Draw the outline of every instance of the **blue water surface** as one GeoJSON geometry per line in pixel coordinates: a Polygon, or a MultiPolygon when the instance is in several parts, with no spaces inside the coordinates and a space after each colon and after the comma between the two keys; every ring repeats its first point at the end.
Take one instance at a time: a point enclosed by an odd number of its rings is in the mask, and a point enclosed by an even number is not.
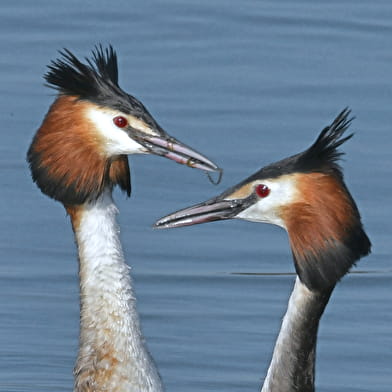
{"type": "Polygon", "coordinates": [[[9,392],[50,391],[71,391],[73,383],[72,371],[77,351],[79,310],[76,251],[69,221],[62,206],[42,195],[31,181],[24,154],[55,93],[42,85],[46,66],[64,46],[80,56],[88,56],[96,43],[113,44],[119,55],[120,86],[142,100],[165,130],[215,160],[226,170],[222,183],[214,188],[203,173],[154,156],[131,156],[133,193],[130,200],[116,190],[124,248],[134,279],[144,332],[168,391],[258,391],[263,381],[294,279],[294,269],[286,233],[278,227],[239,221],[227,221],[175,230],[155,231],[150,227],[156,219],[174,210],[210,198],[269,163],[305,149],[345,106],[351,107],[356,118],[351,127],[356,136],[343,147],[346,154],[343,164],[347,183],[358,204],[367,231],[373,243],[373,253],[358,264],[337,286],[320,325],[316,380],[318,391],[332,392],[391,391],[392,376],[391,231],[392,105],[392,3],[388,1],[255,1],[192,0],[142,1],[1,1],[0,8],[0,114],[1,125],[0,162],[1,195],[0,200],[0,390],[9,392]]]}

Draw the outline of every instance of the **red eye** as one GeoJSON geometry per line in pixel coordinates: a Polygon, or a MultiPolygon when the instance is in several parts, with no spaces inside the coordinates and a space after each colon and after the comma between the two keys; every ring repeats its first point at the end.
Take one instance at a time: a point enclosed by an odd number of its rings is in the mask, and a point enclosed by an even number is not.
{"type": "Polygon", "coordinates": [[[128,124],[128,122],[126,118],[122,116],[117,116],[113,118],[113,122],[117,127],[122,128],[126,127],[128,124]]]}
{"type": "Polygon", "coordinates": [[[256,186],[255,190],[257,194],[260,198],[264,198],[268,196],[270,192],[270,188],[267,186],[263,184],[260,184],[256,186]]]}

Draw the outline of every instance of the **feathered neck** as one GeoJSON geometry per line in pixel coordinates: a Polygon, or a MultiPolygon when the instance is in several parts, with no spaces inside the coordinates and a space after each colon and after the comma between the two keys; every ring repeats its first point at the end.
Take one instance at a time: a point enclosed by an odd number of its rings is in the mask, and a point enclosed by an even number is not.
{"type": "Polygon", "coordinates": [[[66,207],[71,218],[79,253],[80,300],[81,306],[80,331],[80,346],[78,358],[75,368],[75,392],[99,392],[103,391],[120,392],[138,391],[151,392],[160,392],[164,389],[156,367],[145,345],[140,326],[133,289],[128,267],[125,263],[119,236],[119,228],[116,221],[117,209],[112,200],[110,190],[105,190],[97,199],[80,206],[66,207]]]}
{"type": "Polygon", "coordinates": [[[315,364],[318,328],[320,319],[329,300],[333,287],[320,293],[309,290],[297,277],[289,302],[275,346],[272,359],[261,392],[314,392],[315,364]]]}

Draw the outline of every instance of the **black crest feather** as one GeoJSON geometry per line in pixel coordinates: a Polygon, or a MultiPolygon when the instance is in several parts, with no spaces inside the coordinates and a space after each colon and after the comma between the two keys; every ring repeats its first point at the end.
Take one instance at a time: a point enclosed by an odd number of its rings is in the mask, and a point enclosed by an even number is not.
{"type": "Polygon", "coordinates": [[[67,49],[59,52],[61,56],[58,60],[53,60],[48,67],[49,71],[44,76],[48,87],[54,88],[61,94],[66,95],[75,96],[81,99],[90,101],[99,105],[110,107],[114,109],[140,117],[148,124],[155,123],[148,111],[138,99],[122,90],[118,84],[118,73],[117,56],[115,51],[110,44],[106,49],[101,45],[97,45],[93,51],[91,58],[85,58],[85,63],[79,60],[72,52],[67,49]]]}
{"type": "Polygon", "coordinates": [[[75,95],[86,98],[97,95],[103,84],[118,87],[118,76],[117,57],[112,45],[103,50],[102,45],[97,45],[92,53],[92,60],[86,58],[87,64],[82,63],[72,52],[67,49],[59,52],[62,58],[55,60],[48,66],[49,70],[44,76],[48,86],[56,89],[61,93],[68,95],[75,95]]]}
{"type": "MultiPolygon", "coordinates": [[[[335,119],[331,124],[323,129],[313,144],[305,151],[264,167],[235,187],[236,188],[253,181],[275,178],[296,173],[302,173],[306,174],[317,173],[325,174],[335,179],[340,193],[340,197],[344,197],[347,208],[345,219],[341,222],[343,230],[339,239],[325,237],[325,242],[323,248],[318,247],[299,252],[293,251],[297,273],[303,283],[313,290],[324,290],[332,286],[347,273],[351,266],[360,258],[370,253],[371,243],[363,228],[359,212],[355,202],[344,182],[342,169],[339,165],[339,160],[344,153],[338,149],[344,143],[351,138],[353,134],[344,135],[353,119],[350,115],[351,111],[346,107],[335,119]]],[[[336,212],[332,211],[335,207],[332,199],[330,205],[319,210],[310,210],[309,217],[302,211],[297,218],[298,222],[305,222],[309,220],[309,224],[303,224],[301,229],[309,232],[314,229],[313,222],[323,220],[316,214],[328,214],[335,217],[336,212]]],[[[232,193],[234,189],[229,189],[226,194],[232,193]]],[[[295,230],[299,230],[297,223],[295,230]]],[[[301,232],[299,237],[303,238],[301,232]]]]}
{"type": "Polygon", "coordinates": [[[111,106],[121,110],[129,106],[130,100],[134,99],[122,90],[118,84],[118,73],[117,56],[115,51],[111,45],[104,49],[102,45],[97,45],[93,51],[91,59],[86,58],[85,64],[79,60],[72,52],[67,49],[60,51],[61,58],[52,61],[48,67],[49,71],[44,76],[48,86],[57,90],[61,94],[74,96],[100,104],[111,106]]]}
{"type": "Polygon", "coordinates": [[[320,172],[342,176],[341,170],[338,161],[344,153],[338,150],[338,147],[351,138],[353,134],[342,137],[345,132],[354,118],[349,118],[351,111],[346,107],[335,119],[331,124],[323,129],[315,142],[305,151],[264,167],[260,170],[244,181],[244,183],[259,179],[271,178],[275,178],[286,174],[320,172]]]}
{"type": "MultiPolygon", "coordinates": [[[[62,96],[53,103],[43,123],[33,139],[27,155],[27,160],[30,166],[33,179],[45,194],[68,205],[81,204],[88,200],[94,200],[100,195],[105,187],[110,187],[117,185],[130,196],[131,190],[130,174],[127,156],[119,156],[114,159],[103,160],[101,154],[95,154],[88,145],[76,137],[70,137],[69,132],[70,123],[77,127],[77,120],[70,121],[70,111],[59,110],[59,106],[66,96],[76,97],[81,100],[88,100],[100,105],[104,105],[128,112],[143,113],[144,106],[135,98],[121,90],[118,85],[118,74],[117,57],[112,45],[105,48],[101,45],[97,45],[92,52],[91,59],[86,58],[86,63],[81,62],[72,52],[67,49],[60,51],[61,58],[55,60],[48,66],[49,70],[44,76],[48,86],[57,89],[62,96]],[[50,126],[54,124],[65,124],[66,133],[63,128],[50,126]],[[94,174],[86,177],[84,173],[94,174]],[[67,150],[68,154],[63,153],[67,150]]],[[[149,114],[145,109],[144,115],[148,118],[149,114]]]]}
{"type": "Polygon", "coordinates": [[[299,172],[311,172],[316,171],[327,172],[334,171],[340,173],[340,166],[338,165],[338,161],[344,153],[338,150],[338,147],[351,138],[353,135],[352,133],[342,138],[343,135],[348,128],[354,117],[349,118],[351,111],[346,107],[335,119],[332,124],[324,128],[312,146],[302,153],[296,156],[295,170],[299,172]]]}

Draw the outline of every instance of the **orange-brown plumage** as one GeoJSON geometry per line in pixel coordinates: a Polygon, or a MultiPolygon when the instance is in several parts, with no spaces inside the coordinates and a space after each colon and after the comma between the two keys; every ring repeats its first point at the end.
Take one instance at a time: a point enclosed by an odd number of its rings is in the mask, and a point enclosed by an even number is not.
{"type": "Polygon", "coordinates": [[[298,187],[298,199],[287,205],[281,207],[281,215],[287,229],[297,269],[300,276],[311,288],[333,286],[348,270],[354,261],[352,257],[348,257],[350,243],[357,235],[362,233],[360,218],[356,205],[344,184],[339,178],[323,173],[296,174],[296,183],[298,187]]]}
{"type": "Polygon", "coordinates": [[[232,218],[275,224],[286,229],[290,240],[296,271],[298,275],[281,328],[263,387],[262,392],[279,391],[314,391],[315,360],[318,325],[335,285],[361,257],[365,256],[370,252],[371,244],[363,228],[359,212],[344,182],[342,169],[339,165],[339,159],[343,153],[338,148],[353,135],[344,135],[351,121],[349,117],[350,111],[345,108],[331,124],[323,129],[314,143],[305,151],[266,166],[241,182],[209,200],[175,212],[157,221],[154,227],[163,228],[178,227],[232,218]]]}
{"type": "Polygon", "coordinates": [[[285,222],[292,246],[296,253],[302,256],[308,251],[312,251],[316,253],[318,249],[326,248],[328,239],[334,241],[338,241],[345,237],[345,232],[353,225],[353,218],[356,214],[349,197],[337,179],[322,173],[311,173],[307,174],[298,175],[297,179],[298,189],[300,196],[300,200],[292,202],[292,204],[281,207],[281,215],[285,222]]]}
{"type": "Polygon", "coordinates": [[[344,109],[331,124],[323,129],[316,140],[309,148],[302,152],[264,167],[240,183],[232,187],[218,196],[192,207],[175,212],[157,222],[156,227],[177,227],[223,219],[236,218],[275,224],[286,228],[289,236],[297,272],[302,282],[311,290],[330,290],[358,259],[369,253],[371,244],[363,229],[359,212],[344,182],[343,173],[339,165],[339,159],[343,153],[339,150],[339,146],[352,137],[352,134],[346,136],[345,132],[351,123],[350,110],[344,109]],[[268,191],[259,193],[259,187],[268,191]]]}
{"type": "Polygon", "coordinates": [[[102,191],[105,186],[118,184],[129,193],[130,192],[129,169],[127,157],[123,155],[112,157],[106,157],[103,147],[104,142],[103,137],[95,130],[93,125],[87,116],[87,112],[96,105],[73,96],[66,96],[60,95],[50,108],[40,128],[36,134],[28,153],[34,179],[38,184],[43,192],[67,205],[81,204],[87,200],[96,198],[102,191]]]}
{"type": "Polygon", "coordinates": [[[56,89],[58,94],[31,143],[27,156],[33,180],[44,194],[62,203],[70,216],[78,248],[79,264],[81,316],[80,321],[80,346],[75,371],[74,392],[112,391],[130,391],[161,392],[164,388],[155,364],[145,344],[141,331],[129,269],[124,260],[116,217],[118,212],[112,197],[112,188],[117,185],[130,196],[131,188],[128,154],[155,154],[198,169],[221,172],[217,165],[201,154],[175,139],[163,130],[140,101],[120,88],[118,82],[117,56],[113,48],[98,45],[92,53],[92,57],[83,62],[65,48],[61,53],[61,57],[51,62],[44,77],[49,87],[56,89]]]}
{"type": "Polygon", "coordinates": [[[67,212],[67,213],[70,217],[71,222],[74,233],[77,230],[80,225],[81,219],[82,219],[83,209],[83,205],[66,205],[65,208],[67,212]]]}
{"type": "Polygon", "coordinates": [[[103,338],[101,335],[97,341],[90,342],[94,350],[83,357],[83,361],[80,367],[78,363],[74,370],[75,378],[75,390],[79,392],[93,392],[103,390],[109,390],[112,392],[121,391],[123,383],[127,383],[126,374],[119,373],[119,368],[121,368],[121,359],[117,358],[117,353],[116,349],[112,343],[113,337],[110,333],[110,329],[106,329],[109,334],[103,338]]]}

